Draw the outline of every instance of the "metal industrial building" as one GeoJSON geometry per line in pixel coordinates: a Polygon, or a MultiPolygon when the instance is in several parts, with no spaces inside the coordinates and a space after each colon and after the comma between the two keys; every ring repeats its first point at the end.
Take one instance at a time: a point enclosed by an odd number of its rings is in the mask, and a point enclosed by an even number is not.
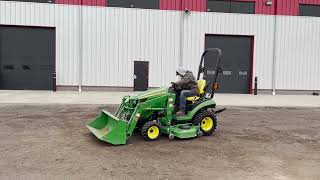
{"type": "MultiPolygon", "coordinates": [[[[156,87],[168,85],[175,80],[175,69],[179,66],[184,66],[196,72],[201,54],[207,47],[220,47],[223,52],[223,79],[221,92],[230,93],[252,93],[254,77],[258,77],[258,90],[270,93],[278,93],[292,91],[293,93],[320,90],[320,0],[239,0],[235,1],[211,0],[36,0],[6,1],[0,0],[0,89],[53,89],[52,74],[56,71],[58,89],[113,89],[132,90],[134,86],[137,91],[146,87],[156,87]]],[[[215,72],[210,69],[212,62],[206,60],[208,77],[215,72]]]]}

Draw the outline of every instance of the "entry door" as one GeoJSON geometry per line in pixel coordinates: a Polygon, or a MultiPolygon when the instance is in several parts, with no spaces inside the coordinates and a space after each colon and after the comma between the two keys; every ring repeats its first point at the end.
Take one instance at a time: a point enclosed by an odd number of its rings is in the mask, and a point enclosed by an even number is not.
{"type": "Polygon", "coordinates": [[[53,28],[27,27],[11,26],[0,26],[0,89],[11,90],[53,90],[53,84],[52,75],[55,70],[55,29],[53,28]]]}
{"type": "MultiPolygon", "coordinates": [[[[222,72],[218,78],[221,84],[220,89],[216,92],[225,93],[250,94],[251,72],[252,48],[252,37],[248,36],[238,36],[216,35],[206,35],[205,44],[205,48],[220,48],[222,52],[221,62],[222,72]]],[[[212,83],[215,72],[214,70],[217,59],[216,55],[212,53],[208,53],[208,55],[205,59],[205,74],[206,80],[210,80],[212,83]]]]}
{"type": "Polygon", "coordinates": [[[149,67],[149,62],[147,61],[134,61],[134,91],[144,91],[148,89],[148,85],[149,67]]]}

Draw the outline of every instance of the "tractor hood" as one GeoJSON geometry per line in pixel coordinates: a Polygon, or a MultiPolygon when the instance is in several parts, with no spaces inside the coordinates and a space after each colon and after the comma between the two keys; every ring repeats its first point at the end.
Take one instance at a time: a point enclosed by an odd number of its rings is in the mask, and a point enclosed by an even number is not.
{"type": "Polygon", "coordinates": [[[152,89],[138,94],[130,97],[136,99],[140,99],[151,98],[156,97],[164,95],[168,93],[168,87],[162,87],[160,88],[152,89]]]}

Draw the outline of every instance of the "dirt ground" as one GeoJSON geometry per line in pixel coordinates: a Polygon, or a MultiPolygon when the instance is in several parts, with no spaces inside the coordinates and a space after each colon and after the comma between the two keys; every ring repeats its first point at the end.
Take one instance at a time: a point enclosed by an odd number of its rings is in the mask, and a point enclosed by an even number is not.
{"type": "Polygon", "coordinates": [[[164,136],[157,142],[146,142],[137,134],[130,138],[127,145],[119,146],[114,146],[101,142],[92,135],[84,125],[87,120],[93,118],[103,109],[114,111],[114,106],[80,105],[0,105],[0,179],[24,178],[35,179],[63,179],[60,177],[75,179],[189,179],[299,179],[320,179],[320,109],[307,108],[303,109],[291,108],[244,108],[232,107],[218,117],[218,129],[212,136],[196,138],[187,140],[179,140],[169,141],[168,137],[164,136]]]}

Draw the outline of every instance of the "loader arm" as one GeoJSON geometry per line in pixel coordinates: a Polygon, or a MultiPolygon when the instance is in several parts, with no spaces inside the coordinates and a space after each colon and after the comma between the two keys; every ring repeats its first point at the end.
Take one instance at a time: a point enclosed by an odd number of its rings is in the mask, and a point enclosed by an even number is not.
{"type": "Polygon", "coordinates": [[[165,114],[167,105],[168,98],[168,94],[166,88],[155,92],[157,96],[153,94],[148,97],[142,96],[125,96],[122,100],[122,102],[114,115],[106,111],[102,111],[100,115],[96,118],[89,121],[86,125],[89,130],[99,139],[110,143],[115,145],[122,144],[126,144],[127,139],[132,135],[137,125],[138,121],[142,119],[147,120],[153,120],[152,116],[154,112],[163,111],[165,114]]]}
{"type": "Polygon", "coordinates": [[[151,99],[141,103],[137,104],[133,113],[128,123],[128,128],[127,132],[128,136],[131,136],[138,122],[141,118],[146,119],[152,120],[154,119],[150,119],[153,113],[156,112],[161,111],[165,112],[166,110],[166,104],[168,97],[167,95],[162,95],[162,96],[154,98],[151,99]]]}

